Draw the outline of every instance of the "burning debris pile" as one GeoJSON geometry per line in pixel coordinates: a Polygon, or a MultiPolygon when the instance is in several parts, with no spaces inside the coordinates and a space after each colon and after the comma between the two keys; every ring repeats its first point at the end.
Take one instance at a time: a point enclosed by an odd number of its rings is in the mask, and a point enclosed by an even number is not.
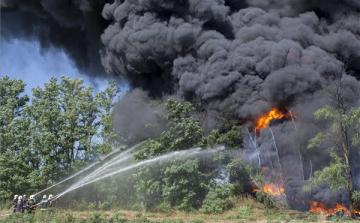
{"type": "MultiPolygon", "coordinates": [[[[273,145],[266,143],[264,148],[268,150],[272,150],[272,146],[276,146],[274,135],[270,126],[280,120],[291,120],[295,131],[298,131],[295,121],[298,117],[290,111],[286,112],[282,112],[277,108],[273,108],[267,113],[258,117],[254,124],[254,135],[248,132],[252,145],[249,145],[248,148],[255,147],[256,152],[251,152],[257,154],[260,166],[265,179],[265,181],[260,190],[256,185],[253,190],[254,194],[260,191],[268,195],[275,196],[281,196],[286,198],[291,208],[303,211],[308,211],[312,213],[322,213],[329,216],[334,214],[341,213],[351,216],[351,214],[347,197],[347,192],[342,190],[336,191],[331,191],[326,183],[319,185],[309,191],[305,191],[305,187],[309,184],[305,181],[300,181],[295,178],[287,178],[284,183],[283,169],[281,167],[281,162],[277,148],[276,149],[276,154],[279,168],[277,170],[272,161],[270,156],[260,158],[260,152],[258,147],[257,149],[256,138],[260,136],[260,130],[267,128],[269,128],[272,135],[273,145]],[[277,175],[280,171],[280,176],[277,175]]],[[[360,211],[355,207],[353,208],[355,214],[360,214],[360,211]]],[[[297,161],[303,162],[300,150],[300,159],[297,161]]],[[[303,167],[302,162],[297,166],[303,167]]],[[[269,155],[272,152],[267,151],[269,155]]],[[[295,163],[292,165],[298,165],[295,163]]]]}
{"type": "MultiPolygon", "coordinates": [[[[205,105],[208,113],[204,126],[207,132],[220,127],[218,121],[223,110],[230,109],[250,130],[244,142],[247,151],[245,158],[250,162],[257,161],[259,167],[266,167],[266,177],[276,176],[277,183],[267,182],[263,189],[267,193],[275,195],[286,195],[291,204],[292,198],[298,208],[305,201],[307,210],[333,213],[343,209],[347,214],[349,204],[344,203],[345,192],[332,192],[326,187],[319,187],[309,195],[300,196],[303,187],[315,171],[323,168],[330,160],[330,156],[323,152],[332,147],[328,144],[321,145],[318,149],[306,150],[307,142],[318,132],[328,130],[329,126],[314,119],[313,113],[320,108],[335,105],[332,101],[318,93],[340,79],[346,83],[343,87],[358,90],[360,74],[360,12],[360,3],[356,0],[321,0],[317,1],[303,0],[274,1],[266,0],[251,1],[223,0],[118,0],[107,3],[103,1],[73,1],[70,5],[64,1],[30,1],[2,1],[1,6],[7,10],[1,15],[13,19],[13,23],[3,23],[6,35],[21,38],[39,38],[42,42],[42,47],[63,46],[79,68],[86,66],[94,57],[99,56],[106,72],[120,76],[129,81],[134,91],[125,96],[132,99],[174,97],[205,105]],[[99,36],[102,31],[100,55],[86,55],[94,52],[93,47],[100,45],[94,38],[99,36]],[[53,28],[47,31],[49,38],[45,38],[36,31],[50,23],[53,28]],[[65,38],[65,30],[80,34],[84,39],[65,38]],[[104,20],[94,15],[99,9],[101,7],[104,20]],[[36,21],[37,25],[28,27],[24,21],[36,21]],[[67,14],[56,12],[57,8],[71,12],[67,14]],[[61,40],[72,40],[81,44],[74,44],[61,40]],[[256,124],[250,121],[256,119],[256,124]],[[289,107],[293,110],[282,109],[289,107]]],[[[130,104],[127,111],[138,111],[130,115],[125,112],[114,114],[129,123],[147,122],[145,113],[152,109],[140,110],[130,104]]],[[[132,137],[147,135],[143,127],[133,127],[132,137]]],[[[119,133],[128,132],[128,125],[116,125],[119,133]]],[[[354,96],[351,101],[352,106],[359,106],[359,96],[354,96]]],[[[359,160],[359,155],[352,151],[353,164],[359,160]]],[[[359,171],[354,171],[355,182],[360,182],[359,171]]]]}

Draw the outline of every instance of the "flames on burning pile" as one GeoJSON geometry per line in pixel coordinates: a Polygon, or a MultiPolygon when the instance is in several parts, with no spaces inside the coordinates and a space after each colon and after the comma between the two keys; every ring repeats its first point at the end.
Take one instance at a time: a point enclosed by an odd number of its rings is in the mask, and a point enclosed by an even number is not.
{"type": "Polygon", "coordinates": [[[358,209],[354,209],[354,213],[358,215],[360,215],[360,208],[358,209]]]}
{"type": "MultiPolygon", "coordinates": [[[[340,204],[337,204],[333,207],[329,207],[325,205],[327,204],[317,201],[310,201],[298,200],[294,198],[288,197],[289,199],[293,200],[298,203],[302,203],[304,205],[308,204],[309,208],[309,212],[314,213],[323,213],[329,216],[340,212],[341,211],[349,216],[351,216],[349,209],[340,204]]],[[[278,186],[274,184],[265,184],[262,189],[263,192],[269,195],[276,196],[283,196],[287,197],[285,193],[284,188],[280,185],[278,186]]],[[[353,213],[360,215],[360,211],[359,211],[355,209],[353,213]]],[[[257,192],[261,190],[257,188],[252,190],[254,191],[252,192],[257,192]]]]}
{"type": "MultiPolygon", "coordinates": [[[[253,193],[260,191],[269,195],[276,196],[283,196],[305,206],[309,207],[309,212],[314,213],[323,213],[329,216],[338,213],[342,211],[345,215],[346,214],[351,217],[351,213],[348,208],[340,204],[331,205],[327,205],[319,201],[303,200],[298,200],[294,198],[286,196],[285,191],[281,184],[271,183],[265,183],[261,189],[257,188],[253,189],[253,193]]],[[[265,128],[271,124],[271,121],[275,120],[288,119],[292,118],[292,121],[297,120],[297,116],[290,111],[285,111],[275,107],[270,110],[269,112],[258,117],[255,126],[255,130],[260,130],[265,128]]],[[[354,209],[354,214],[360,215],[360,210],[354,209]]],[[[267,167],[262,167],[262,170],[265,171],[267,167]]]]}
{"type": "Polygon", "coordinates": [[[310,208],[309,212],[316,213],[324,213],[328,215],[329,216],[331,215],[339,212],[342,211],[348,215],[349,216],[351,216],[351,214],[349,210],[345,207],[339,204],[336,204],[335,207],[331,208],[327,207],[326,206],[324,203],[316,201],[311,201],[310,204],[311,205],[310,208]]]}
{"type": "Polygon", "coordinates": [[[287,113],[282,112],[280,109],[275,107],[276,108],[273,108],[267,113],[263,115],[258,118],[256,124],[255,129],[260,130],[268,126],[272,120],[279,120],[284,118],[288,119],[292,118],[293,119],[297,119],[296,115],[290,112],[285,112],[287,113]]]}

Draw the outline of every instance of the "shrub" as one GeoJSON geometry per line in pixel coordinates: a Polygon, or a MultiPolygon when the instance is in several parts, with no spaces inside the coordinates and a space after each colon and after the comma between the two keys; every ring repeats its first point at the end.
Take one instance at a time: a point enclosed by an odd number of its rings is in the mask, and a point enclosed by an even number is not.
{"type": "Polygon", "coordinates": [[[251,217],[252,211],[252,209],[248,206],[241,206],[238,211],[238,219],[249,219],[247,218],[251,217]]]}
{"type": "Polygon", "coordinates": [[[230,196],[231,192],[232,185],[231,184],[228,184],[224,185],[218,185],[215,189],[211,188],[206,196],[206,197],[203,202],[203,204],[200,210],[201,211],[205,213],[208,213],[219,214],[225,211],[225,209],[229,206],[229,202],[228,197],[230,196]]]}

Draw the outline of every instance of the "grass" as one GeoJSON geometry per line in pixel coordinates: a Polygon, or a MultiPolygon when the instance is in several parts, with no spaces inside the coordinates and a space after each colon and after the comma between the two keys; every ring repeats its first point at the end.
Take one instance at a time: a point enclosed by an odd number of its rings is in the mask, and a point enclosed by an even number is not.
{"type": "Polygon", "coordinates": [[[12,214],[3,216],[10,213],[7,211],[0,211],[0,223],[30,222],[73,223],[103,223],[107,222],[112,223],[161,223],[213,223],[217,222],[222,223],[237,223],[260,222],[268,223],[287,222],[350,222],[356,220],[350,220],[343,217],[334,216],[328,219],[326,216],[299,212],[291,210],[272,208],[267,207],[252,197],[244,196],[230,198],[234,207],[222,214],[206,214],[199,212],[195,212],[191,213],[174,210],[165,213],[161,212],[132,211],[124,210],[100,211],[73,211],[57,209],[55,213],[51,214],[36,213],[35,215],[21,214],[12,214]]]}

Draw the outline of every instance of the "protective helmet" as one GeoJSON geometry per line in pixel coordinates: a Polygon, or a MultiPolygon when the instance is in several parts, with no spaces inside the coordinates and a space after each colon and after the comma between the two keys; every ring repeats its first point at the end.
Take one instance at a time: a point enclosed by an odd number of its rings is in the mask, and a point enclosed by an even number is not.
{"type": "Polygon", "coordinates": [[[51,193],[49,196],[49,199],[53,198],[53,195],[51,193]]]}
{"type": "Polygon", "coordinates": [[[30,199],[34,199],[34,195],[32,195],[31,194],[30,199]]]}
{"type": "Polygon", "coordinates": [[[19,195],[18,200],[22,200],[22,196],[20,196],[19,195]]]}
{"type": "Polygon", "coordinates": [[[26,195],[24,193],[23,198],[26,198],[26,195]]]}
{"type": "Polygon", "coordinates": [[[45,195],[43,195],[43,199],[46,199],[48,197],[45,195]]]}
{"type": "Polygon", "coordinates": [[[18,197],[18,195],[16,195],[15,194],[14,199],[17,199],[18,197]]]}

